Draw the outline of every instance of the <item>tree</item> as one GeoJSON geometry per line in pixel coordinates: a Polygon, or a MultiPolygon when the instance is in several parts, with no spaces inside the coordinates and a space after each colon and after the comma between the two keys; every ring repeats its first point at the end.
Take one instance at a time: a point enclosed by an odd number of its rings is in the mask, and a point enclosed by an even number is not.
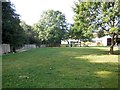
{"type": "Polygon", "coordinates": [[[80,39],[84,41],[88,41],[86,40],[90,41],[93,36],[92,33],[92,27],[90,26],[91,24],[89,17],[90,14],[89,9],[90,3],[86,2],[81,2],[79,1],[75,3],[75,7],[73,9],[75,13],[74,19],[74,23],[72,29],[71,27],[71,32],[73,35],[72,34],[73,38],[78,39],[80,39]]]}
{"type": "Polygon", "coordinates": [[[103,30],[99,30],[97,33],[98,38],[105,36],[105,34],[103,30]]]}
{"type": "Polygon", "coordinates": [[[118,36],[120,35],[120,11],[119,13],[120,9],[120,6],[119,8],[120,4],[119,0],[115,0],[115,2],[103,2],[101,5],[101,9],[103,17],[102,18],[102,23],[103,21],[102,25],[107,27],[106,30],[108,30],[110,34],[111,36],[112,34],[112,43],[110,47],[110,54],[113,54],[113,48],[116,43],[117,43],[118,46],[119,42],[120,44],[118,36]]]}
{"type": "Polygon", "coordinates": [[[24,39],[25,41],[25,34],[23,30],[19,24],[20,22],[19,15],[16,13],[14,8],[15,8],[13,4],[10,3],[12,2],[3,2],[2,5],[2,43],[5,43],[10,44],[11,48],[12,49],[10,50],[15,52],[15,49],[23,45],[25,43],[24,39]]]}
{"type": "Polygon", "coordinates": [[[94,24],[96,29],[100,30],[100,32],[98,32],[98,34],[101,38],[101,35],[104,36],[104,32],[103,34],[104,31],[109,32],[106,34],[110,33],[108,34],[112,36],[112,43],[110,47],[110,52],[108,53],[113,54],[113,48],[116,43],[119,44],[119,39],[117,38],[119,34],[120,36],[120,29],[119,31],[120,27],[119,29],[120,21],[119,23],[120,19],[120,15],[119,10],[120,12],[120,7],[119,7],[120,5],[119,0],[115,0],[114,2],[106,2],[98,3],[94,3],[94,12],[97,12],[93,14],[95,15],[93,16],[96,16],[96,18],[94,18],[94,22],[96,22],[94,24]]]}
{"type": "Polygon", "coordinates": [[[62,38],[63,39],[67,29],[67,25],[66,20],[64,14],[61,14],[63,13],[59,11],[49,10],[44,12],[42,13],[44,14],[42,14],[39,22],[35,25],[34,30],[38,32],[37,33],[40,35],[38,36],[39,38],[42,42],[42,43],[46,44],[50,46],[59,46],[61,42],[62,38]]]}
{"type": "Polygon", "coordinates": [[[23,29],[25,31],[26,37],[26,43],[31,44],[37,44],[39,47],[40,43],[40,40],[38,38],[38,34],[35,30],[34,32],[34,26],[27,25],[23,20],[20,24],[20,25],[23,29]]]}
{"type": "Polygon", "coordinates": [[[112,43],[110,47],[110,54],[113,54],[113,48],[116,43],[118,44],[116,45],[120,44],[120,39],[118,37],[120,34],[120,21],[119,23],[120,19],[120,7],[119,7],[120,5],[119,0],[115,0],[115,2],[80,2],[80,0],[75,4],[75,10],[74,8],[75,14],[75,21],[74,26],[75,26],[74,30],[76,33],[76,34],[80,35],[80,38],[82,38],[87,35],[87,34],[86,30],[87,31],[91,32],[91,30],[98,30],[98,33],[99,37],[104,36],[104,33],[102,32],[106,31],[109,32],[110,35],[112,35],[112,43]]]}

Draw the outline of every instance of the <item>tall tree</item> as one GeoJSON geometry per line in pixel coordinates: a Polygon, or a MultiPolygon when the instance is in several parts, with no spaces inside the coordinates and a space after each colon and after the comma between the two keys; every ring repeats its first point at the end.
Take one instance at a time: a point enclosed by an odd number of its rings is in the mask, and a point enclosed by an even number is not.
{"type": "Polygon", "coordinates": [[[24,42],[25,34],[23,30],[19,24],[20,22],[19,15],[16,13],[15,8],[13,4],[10,3],[12,2],[3,2],[2,5],[2,38],[3,36],[2,41],[2,43],[5,43],[10,44],[11,48],[12,49],[10,50],[15,52],[15,49],[19,47],[23,44],[24,44],[24,42]]]}
{"type": "Polygon", "coordinates": [[[79,1],[75,3],[75,7],[73,9],[75,13],[74,19],[74,23],[72,28],[70,29],[73,31],[71,31],[74,37],[72,38],[79,39],[80,39],[84,41],[89,40],[90,40],[93,35],[92,34],[92,29],[90,25],[91,24],[90,21],[89,16],[90,14],[89,9],[90,3],[86,2],[81,2],[79,1]]]}
{"type": "Polygon", "coordinates": [[[119,38],[120,40],[120,38],[117,37],[120,35],[120,4],[119,0],[115,0],[114,2],[103,2],[101,5],[101,9],[103,17],[102,18],[102,26],[107,27],[106,30],[108,30],[110,34],[111,36],[112,34],[112,43],[110,47],[110,54],[113,54],[113,48],[116,43],[117,43],[117,46],[120,42],[119,38]]]}
{"type": "Polygon", "coordinates": [[[103,34],[105,33],[102,33],[106,31],[107,33],[108,34],[112,36],[112,43],[110,47],[110,54],[113,54],[113,48],[116,43],[117,43],[117,46],[120,42],[119,38],[117,38],[120,34],[120,27],[119,29],[120,23],[120,11],[119,13],[120,9],[120,4],[119,0],[114,0],[114,2],[107,2],[97,3],[93,3],[93,5],[94,9],[93,9],[95,13],[93,15],[97,17],[93,19],[95,21],[93,22],[96,29],[99,30],[98,34],[100,37],[105,35],[103,34]]]}
{"type": "Polygon", "coordinates": [[[78,1],[75,5],[75,21],[74,26],[77,28],[74,28],[74,29],[76,33],[76,34],[83,35],[79,38],[83,38],[81,37],[85,35],[83,34],[87,34],[86,30],[89,31],[94,30],[98,30],[99,31],[98,34],[100,37],[104,35],[103,31],[104,32],[105,31],[109,32],[110,35],[112,35],[112,43],[110,49],[110,54],[114,53],[113,52],[113,48],[116,43],[118,44],[116,45],[120,44],[120,38],[119,40],[120,30],[120,11],[119,13],[120,9],[120,4],[119,0],[115,0],[114,2],[82,2],[79,0],[78,1]],[[90,27],[90,30],[89,29],[90,27]]]}
{"type": "Polygon", "coordinates": [[[43,12],[43,14],[41,16],[40,21],[34,26],[36,26],[35,29],[39,34],[39,38],[42,42],[51,46],[55,46],[57,45],[59,46],[61,42],[61,39],[65,38],[64,37],[65,32],[66,34],[67,25],[66,20],[64,14],[61,14],[63,13],[59,11],[50,10],[43,12]]]}

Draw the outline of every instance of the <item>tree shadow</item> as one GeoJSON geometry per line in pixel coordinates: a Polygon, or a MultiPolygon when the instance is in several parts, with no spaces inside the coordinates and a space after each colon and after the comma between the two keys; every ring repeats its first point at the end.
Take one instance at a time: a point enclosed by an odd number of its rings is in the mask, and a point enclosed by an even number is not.
{"type": "MultiPolygon", "coordinates": [[[[67,80],[75,82],[75,84],[71,84],[71,82],[68,82],[68,83],[72,85],[72,86],[71,87],[89,88],[117,88],[118,86],[118,77],[119,79],[118,73],[119,73],[118,69],[118,65],[113,63],[101,63],[89,62],[89,60],[87,59],[77,59],[72,62],[73,61],[64,62],[66,63],[62,64],[62,68],[65,68],[60,72],[63,73],[65,75],[64,80],[67,80]],[[77,84],[78,83],[80,84],[77,84]]],[[[59,75],[61,73],[57,73],[59,77],[59,75]]]]}
{"type": "MultiPolygon", "coordinates": [[[[64,69],[63,71],[66,70],[65,73],[69,73],[69,77],[70,75],[72,80],[75,76],[76,77],[75,80],[78,80],[76,84],[76,86],[78,82],[79,84],[79,81],[83,81],[80,86],[79,85],[75,87],[80,87],[81,86],[83,88],[92,88],[90,87],[95,88],[93,87],[98,88],[118,88],[118,78],[119,78],[118,74],[120,73],[118,69],[118,62],[90,62],[90,58],[86,58],[86,56],[98,56],[102,57],[103,54],[104,56],[104,58],[100,58],[100,59],[104,59],[106,54],[108,59],[109,54],[109,50],[105,49],[107,50],[102,49],[92,48],[86,47],[88,48],[67,48],[67,50],[65,51],[63,50],[64,53],[61,53],[67,56],[68,57],[68,61],[65,61],[63,65],[64,69]],[[72,78],[72,74],[76,75],[72,78]],[[75,58],[77,57],[79,57],[81,58],[75,58]],[[80,57],[84,57],[85,58],[82,58],[80,57]],[[70,53],[71,51],[71,55],[70,53]]],[[[114,55],[119,55],[119,50],[116,50],[114,55]]],[[[112,57],[111,55],[110,59],[112,57]]]]}
{"type": "MultiPolygon", "coordinates": [[[[24,69],[25,62],[24,65],[22,63],[22,73],[30,73],[30,76],[32,76],[36,78],[32,78],[35,84],[34,85],[32,81],[31,83],[31,79],[26,79],[29,80],[30,81],[23,80],[23,82],[19,81],[16,79],[13,78],[16,77],[15,72],[14,72],[12,77],[11,73],[9,69],[8,71],[10,75],[10,77],[15,83],[17,80],[18,85],[20,85],[21,88],[23,84],[26,87],[32,85],[35,87],[45,87],[52,88],[50,87],[61,88],[117,88],[118,86],[118,72],[119,74],[118,65],[116,61],[115,63],[109,62],[102,62],[104,63],[98,62],[90,62],[90,58],[86,58],[86,56],[99,56],[101,57],[103,55],[108,58],[109,54],[108,55],[108,50],[106,50],[95,48],[91,48],[87,47],[85,48],[45,48],[43,52],[42,50],[42,54],[40,53],[36,53],[35,54],[36,50],[33,55],[31,51],[31,56],[35,56],[40,58],[45,57],[43,60],[39,59],[38,58],[37,63],[33,63],[37,61],[35,60],[34,59],[32,64],[29,59],[29,65],[25,68],[24,69]],[[49,51],[49,55],[46,55],[46,52],[49,51]],[[74,58],[76,57],[81,57],[79,58],[74,58]],[[27,84],[28,82],[29,84],[29,85],[27,84]],[[85,58],[80,58],[83,57],[85,58]]],[[[9,81],[10,84],[9,77],[4,76],[4,80],[5,84],[2,86],[5,87],[9,81]]],[[[11,88],[13,86],[14,88],[14,84],[11,84],[11,88]]],[[[38,52],[40,51],[39,49],[38,52]]],[[[117,52],[119,51],[114,51],[117,52]]],[[[5,75],[8,76],[9,76],[9,75],[5,75]]]]}
{"type": "Polygon", "coordinates": [[[115,50],[117,51],[114,51],[113,55],[120,55],[120,50],[115,50]]]}
{"type": "MultiPolygon", "coordinates": [[[[76,56],[81,55],[79,56],[90,55],[109,55],[109,50],[100,49],[96,48],[91,48],[87,47],[85,48],[81,47],[83,48],[66,48],[65,51],[63,47],[63,49],[61,49],[60,53],[64,55],[71,56],[76,56]]],[[[116,52],[115,50],[116,54],[118,51],[116,52]]]]}

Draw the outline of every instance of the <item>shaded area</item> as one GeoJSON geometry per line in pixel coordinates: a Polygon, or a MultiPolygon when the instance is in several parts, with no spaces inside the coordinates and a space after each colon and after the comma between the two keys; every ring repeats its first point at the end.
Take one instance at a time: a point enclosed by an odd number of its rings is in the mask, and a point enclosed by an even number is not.
{"type": "Polygon", "coordinates": [[[116,50],[116,52],[115,50],[113,55],[120,55],[120,50],[116,50]]]}
{"type": "MultiPolygon", "coordinates": [[[[118,86],[118,64],[117,62],[111,63],[113,62],[106,62],[102,63],[90,62],[90,59],[95,59],[95,57],[92,58],[86,58],[91,55],[91,57],[94,55],[97,56],[106,56],[105,60],[114,56],[112,55],[108,55],[108,52],[106,48],[89,48],[83,47],[81,48],[45,48],[35,49],[28,51],[20,53],[5,55],[7,56],[3,56],[3,87],[6,88],[11,88],[13,87],[18,88],[16,87],[23,88],[58,88],[56,87],[65,88],[117,88],[118,86]],[[74,58],[76,57],[81,57],[79,58],[74,58]],[[83,57],[85,58],[80,58],[83,57]]],[[[117,59],[117,58],[116,54],[115,56],[116,57],[112,59],[117,59]]],[[[102,58],[98,58],[96,59],[100,59],[102,58]]]]}

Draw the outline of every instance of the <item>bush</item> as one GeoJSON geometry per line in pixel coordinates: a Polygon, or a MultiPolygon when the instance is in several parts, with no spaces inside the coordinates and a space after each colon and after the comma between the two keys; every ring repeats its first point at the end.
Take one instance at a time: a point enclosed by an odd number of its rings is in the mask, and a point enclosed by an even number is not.
{"type": "Polygon", "coordinates": [[[69,47],[69,45],[65,44],[61,44],[60,47],[69,47]]]}
{"type": "Polygon", "coordinates": [[[85,42],[81,42],[81,45],[84,46],[85,46],[85,42]]]}
{"type": "Polygon", "coordinates": [[[81,42],[82,47],[83,46],[87,46],[91,45],[91,42],[81,42]]]}
{"type": "Polygon", "coordinates": [[[102,46],[104,45],[100,42],[97,42],[96,45],[98,46],[102,46]]]}
{"type": "Polygon", "coordinates": [[[89,46],[90,44],[91,46],[91,42],[86,42],[85,44],[89,46]]]}

